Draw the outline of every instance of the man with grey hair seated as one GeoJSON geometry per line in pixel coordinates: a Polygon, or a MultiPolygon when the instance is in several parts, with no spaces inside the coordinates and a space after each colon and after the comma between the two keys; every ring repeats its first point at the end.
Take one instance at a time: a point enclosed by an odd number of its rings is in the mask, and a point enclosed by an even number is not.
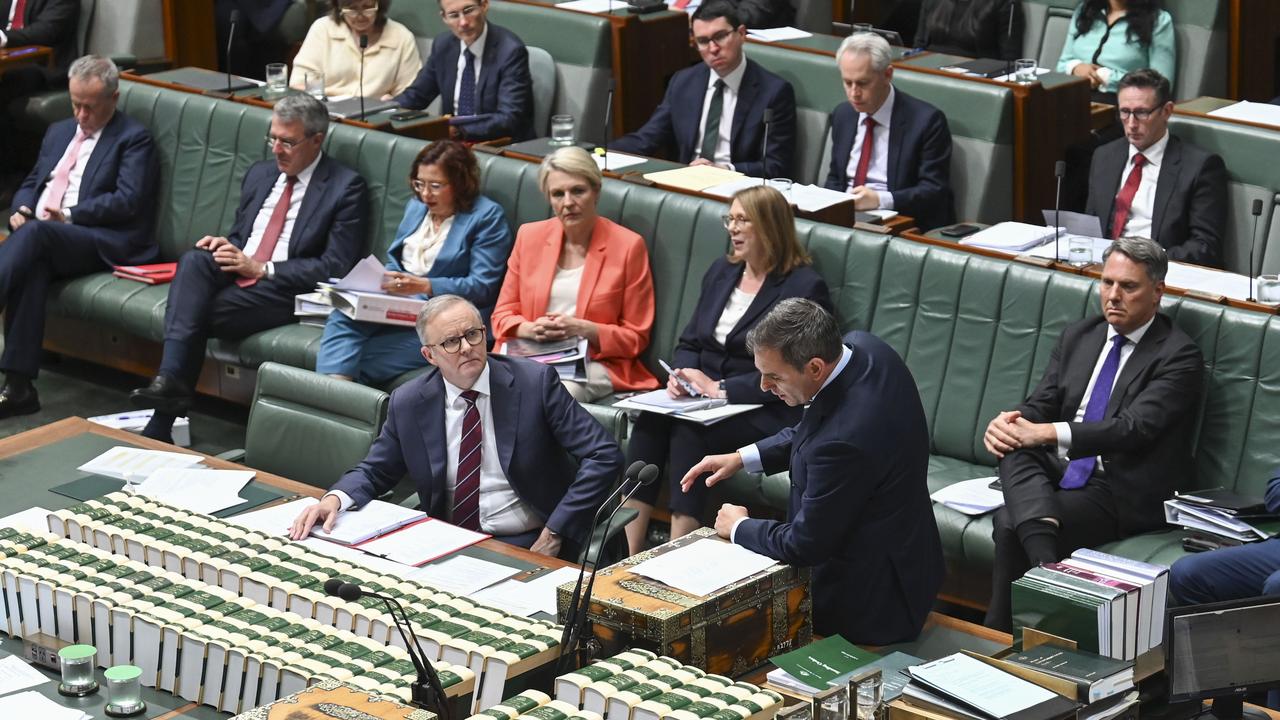
{"type": "Polygon", "coordinates": [[[51,125],[45,135],[37,161],[15,195],[7,222],[12,234],[0,246],[0,301],[5,309],[5,343],[0,365],[7,377],[0,391],[0,417],[34,413],[41,407],[32,381],[38,373],[44,326],[46,294],[50,282],[110,269],[111,265],[129,265],[153,261],[158,251],[153,235],[155,183],[158,173],[152,138],[145,127],[118,110],[118,70],[110,59],[87,55],[73,62],[68,73],[73,117],[51,125]]]}
{"type": "Polygon", "coordinates": [[[1165,526],[1162,503],[1178,487],[1193,487],[1192,433],[1203,380],[1203,358],[1196,344],[1159,311],[1168,263],[1166,251],[1150,239],[1120,238],[1105,251],[1100,287],[1101,313],[1066,326],[1053,349],[1041,381],[1022,404],[993,418],[983,436],[984,445],[997,459],[1005,504],[993,518],[994,559],[992,596],[985,622],[989,627],[1010,630],[1010,584],[1039,563],[1055,562],[1079,548],[1090,547],[1165,526]]]}
{"type": "Polygon", "coordinates": [[[848,102],[839,104],[831,114],[832,157],[825,187],[854,195],[857,210],[888,209],[913,217],[921,229],[927,230],[955,222],[953,191],[950,184],[951,137],[945,116],[936,107],[894,88],[891,48],[883,38],[872,33],[857,33],[845,39],[837,50],[836,61],[848,102]]]}
{"type": "Polygon", "coordinates": [[[880,645],[912,640],[919,634],[931,610],[944,574],[942,549],[927,486],[930,438],[918,390],[906,365],[890,346],[867,332],[853,332],[842,339],[834,317],[811,299],[791,298],[779,302],[749,333],[747,342],[761,375],[760,386],[791,406],[806,406],[799,424],[733,453],[706,457],[686,474],[681,483],[686,492],[704,473],[709,487],[741,470],[772,473],[790,469],[790,497],[785,521],[749,519],[746,507],[723,504],[714,525],[721,536],[754,551],[792,565],[812,567],[814,631],[824,635],[838,633],[854,643],[880,645]]]}
{"type": "Polygon", "coordinates": [[[238,339],[267,329],[293,322],[294,295],[314,289],[317,282],[346,274],[358,259],[367,228],[367,185],[357,173],[322,154],[321,148],[329,123],[325,107],[309,95],[289,95],[276,104],[265,141],[275,158],[253,164],[244,175],[240,204],[227,236],[204,236],[180,258],[166,306],[163,356],[158,373],[149,385],[130,394],[135,406],[157,410],[143,435],[170,442],[172,423],[188,409],[210,337],[238,339]]]}

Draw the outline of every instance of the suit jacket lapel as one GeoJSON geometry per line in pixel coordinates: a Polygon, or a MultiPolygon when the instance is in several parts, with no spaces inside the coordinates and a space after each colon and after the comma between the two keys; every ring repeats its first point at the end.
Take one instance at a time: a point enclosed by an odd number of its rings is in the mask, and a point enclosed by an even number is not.
{"type": "Polygon", "coordinates": [[[890,189],[898,188],[899,166],[901,155],[900,149],[907,132],[906,126],[908,121],[907,96],[903,92],[895,90],[895,101],[890,122],[887,164],[887,184],[890,189]],[[899,141],[892,141],[895,137],[899,141]]]}
{"type": "Polygon", "coordinates": [[[80,186],[82,196],[85,189],[92,187],[92,182],[105,156],[111,152],[111,148],[117,141],[123,122],[118,111],[103,129],[86,164],[81,180],[80,186]]]}
{"type": "MultiPolygon", "coordinates": [[[[744,137],[743,130],[747,116],[754,106],[758,90],[758,84],[759,78],[754,65],[751,60],[745,60],[746,65],[741,83],[738,90],[737,98],[734,115],[731,126],[731,155],[734,146],[744,137]]],[[[742,152],[747,155],[751,155],[751,148],[743,147],[742,152]]]]}
{"type": "Polygon", "coordinates": [[[1125,363],[1113,386],[1106,411],[1106,417],[1113,417],[1119,410],[1119,406],[1127,388],[1155,358],[1169,332],[1169,328],[1160,316],[1157,317],[1125,363]]]}
{"type": "Polygon", "coordinates": [[[780,293],[784,278],[781,274],[772,273],[768,275],[745,312],[729,333],[728,337],[732,337],[741,332],[745,333],[755,320],[774,304],[780,293]]]}
{"type": "Polygon", "coordinates": [[[744,265],[725,264],[723,271],[717,278],[708,298],[710,312],[698,314],[697,319],[701,326],[699,334],[713,338],[719,315],[716,311],[722,312],[727,303],[743,271],[744,265]]]}
{"type": "Polygon", "coordinates": [[[1108,323],[1101,321],[1083,337],[1080,350],[1074,355],[1075,360],[1070,367],[1063,368],[1064,375],[1060,381],[1065,391],[1062,411],[1067,415],[1067,419],[1073,418],[1080,407],[1099,355],[1106,342],[1108,323]]]}
{"type": "Polygon", "coordinates": [[[442,114],[453,114],[456,109],[456,100],[454,93],[457,82],[457,65],[462,47],[461,42],[454,36],[450,35],[447,41],[448,45],[446,50],[443,54],[447,62],[444,63],[442,87],[439,88],[442,101],[442,114]]]}
{"type": "Polygon", "coordinates": [[[710,70],[704,63],[699,63],[694,74],[695,81],[687,95],[683,100],[688,112],[692,114],[693,121],[687,128],[687,138],[676,138],[677,145],[690,149],[688,158],[678,158],[682,162],[687,162],[699,152],[697,145],[702,116],[702,112],[708,89],[710,70]]]}
{"type": "MultiPolygon", "coordinates": [[[[417,424],[423,441],[423,445],[429,457],[431,477],[429,486],[434,497],[438,492],[440,498],[444,497],[447,486],[448,459],[447,442],[445,432],[445,407],[447,399],[443,384],[443,380],[438,371],[433,369],[431,379],[422,385],[421,394],[425,412],[411,416],[417,424]]],[[[423,507],[430,509],[436,497],[419,499],[423,507]]]]}
{"type": "Polygon", "coordinates": [[[486,41],[485,49],[483,54],[481,70],[479,75],[476,79],[476,92],[477,104],[485,86],[496,76],[498,61],[497,56],[499,43],[496,34],[491,32],[486,41]]]}
{"type": "Polygon", "coordinates": [[[289,239],[289,257],[298,257],[302,255],[303,243],[309,240],[308,230],[317,214],[316,210],[325,200],[324,196],[328,188],[327,183],[330,172],[330,163],[327,156],[322,156],[316,167],[308,184],[289,239]]]}
{"type": "Polygon", "coordinates": [[[503,472],[508,479],[512,476],[511,465],[514,449],[516,430],[520,409],[521,394],[509,369],[503,364],[490,360],[488,364],[490,371],[490,407],[495,427],[483,430],[492,433],[496,443],[503,472]]]}
{"type": "Polygon", "coordinates": [[[588,308],[606,258],[607,242],[604,218],[597,218],[588,247],[576,301],[576,316],[585,317],[588,308]]]}
{"type": "Polygon", "coordinates": [[[523,286],[532,288],[531,299],[529,306],[536,315],[530,319],[545,313],[549,300],[550,292],[563,242],[563,225],[558,221],[552,221],[553,232],[546,237],[544,249],[532,259],[531,267],[528,271],[529,279],[523,286]]]}
{"type": "Polygon", "coordinates": [[[1152,239],[1159,242],[1161,233],[1161,221],[1164,215],[1164,211],[1173,194],[1174,189],[1177,185],[1180,171],[1181,147],[1177,138],[1170,135],[1160,166],[1152,211],[1152,239]]]}
{"type": "MultiPolygon", "coordinates": [[[[835,162],[844,186],[841,190],[846,190],[850,179],[847,175],[847,168],[850,160],[853,144],[856,138],[856,128],[860,114],[854,111],[850,113],[852,119],[846,127],[842,127],[838,134],[833,135],[833,145],[832,149],[834,162],[835,162]]],[[[833,121],[833,134],[836,127],[833,121]]]]}
{"type": "Polygon", "coordinates": [[[1128,145],[1121,145],[1119,152],[1103,157],[1103,162],[1106,163],[1103,178],[1107,181],[1099,191],[1104,195],[1102,203],[1097,206],[1103,210],[1100,219],[1104,231],[1109,237],[1112,230],[1110,226],[1113,218],[1116,198],[1123,180],[1122,176],[1128,164],[1128,145]]]}

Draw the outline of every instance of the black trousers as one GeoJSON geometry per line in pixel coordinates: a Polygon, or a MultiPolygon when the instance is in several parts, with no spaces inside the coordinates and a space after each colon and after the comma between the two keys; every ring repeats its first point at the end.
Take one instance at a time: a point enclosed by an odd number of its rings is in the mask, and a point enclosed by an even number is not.
{"type": "Polygon", "coordinates": [[[107,265],[100,257],[93,229],[59,222],[29,220],[0,244],[0,296],[3,300],[5,313],[4,322],[5,340],[3,354],[0,358],[0,369],[33,378],[38,374],[43,337],[48,287],[53,280],[81,276],[106,269],[107,265]]]}
{"type": "Polygon", "coordinates": [[[222,271],[208,250],[192,249],[182,256],[169,291],[165,317],[165,350],[159,373],[172,376],[192,387],[196,384],[205,353],[207,339],[211,337],[237,339],[268,329],[293,322],[293,299],[298,289],[265,278],[244,289],[235,284],[236,275],[222,271]]]}
{"type": "Polygon", "coordinates": [[[995,543],[992,577],[992,595],[984,623],[990,628],[1011,631],[1010,585],[1032,568],[1032,564],[1017,533],[1017,527],[1024,522],[1049,517],[1059,520],[1056,548],[1059,560],[1080,547],[1091,547],[1121,538],[1111,487],[1106,479],[1096,474],[1081,489],[1061,490],[1058,485],[1066,466],[1051,447],[1017,450],[1000,461],[999,470],[1006,505],[996,512],[993,521],[993,539],[995,543]]]}

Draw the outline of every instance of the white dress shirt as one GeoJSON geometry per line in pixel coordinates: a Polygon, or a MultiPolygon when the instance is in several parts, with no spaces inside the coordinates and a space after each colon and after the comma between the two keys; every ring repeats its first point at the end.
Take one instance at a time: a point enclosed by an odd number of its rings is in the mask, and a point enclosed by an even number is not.
{"type": "Polygon", "coordinates": [[[11,0],[9,9],[8,18],[4,25],[4,30],[0,30],[0,47],[6,47],[8,43],[7,35],[5,31],[11,27],[17,6],[16,0],[11,0]]]}
{"type": "MultiPolygon", "coordinates": [[[[59,210],[65,211],[78,203],[79,194],[84,171],[102,133],[101,129],[86,137],[79,147],[76,162],[69,174],[68,185],[59,210]]],[[[49,193],[49,188],[52,178],[52,173],[32,211],[38,215],[50,204],[49,193]]],[[[73,136],[72,140],[54,167],[54,172],[68,156],[75,141],[73,136]]]]}
{"type": "MultiPolygon", "coordinates": [[[[509,536],[531,531],[544,525],[539,516],[517,496],[503,472],[496,442],[490,392],[490,368],[487,364],[471,389],[480,393],[475,403],[481,417],[482,438],[479,500],[480,526],[483,532],[497,536],[509,536]]],[[[442,379],[445,392],[445,436],[447,443],[446,485],[447,489],[446,508],[452,512],[462,428],[467,402],[461,396],[463,390],[442,379]]],[[[337,497],[344,512],[353,505],[352,498],[342,491],[333,491],[326,494],[337,497]]]]}
{"type": "Polygon", "coordinates": [[[429,273],[453,224],[454,215],[444,219],[437,229],[432,221],[432,215],[429,211],[424,218],[422,224],[406,239],[402,249],[402,263],[406,272],[423,278],[429,273]]]}
{"type": "Polygon", "coordinates": [[[712,335],[722,346],[726,342],[728,335],[745,314],[756,297],[755,293],[746,293],[735,286],[719,318],[712,335]]]}
{"type": "MultiPolygon", "coordinates": [[[[896,97],[896,90],[891,84],[889,94],[878,110],[871,115],[876,124],[872,141],[872,155],[867,170],[865,186],[879,194],[879,209],[894,209],[894,198],[888,187],[888,162],[891,120],[896,97]]],[[[858,113],[855,137],[846,170],[848,185],[845,191],[852,191],[858,165],[860,161],[866,130],[865,121],[867,113],[858,113]]]]}
{"type": "MultiPolygon", "coordinates": [[[[754,473],[762,473],[764,469],[757,444],[751,444],[738,450],[745,470],[754,473]]],[[[852,350],[847,346],[842,346],[842,354],[834,370],[826,379],[806,405],[806,409],[820,393],[824,389],[836,379],[847,366],[852,357],[852,350]]],[[[737,528],[743,520],[749,519],[745,517],[737,520],[731,529],[730,542],[734,542],[737,528]]]]}
{"type": "MultiPolygon", "coordinates": [[[[318,154],[315,160],[306,168],[299,173],[292,191],[284,225],[269,262],[280,262],[288,259],[291,234],[311,178],[322,154],[318,154]]],[[[242,253],[252,258],[262,239],[277,204],[281,198],[286,185],[287,177],[284,173],[280,173],[272,189],[263,203],[253,223],[250,236],[246,242],[242,253]]]]}
{"type": "MultiPolygon", "coordinates": [[[[484,29],[476,40],[470,46],[465,46],[460,42],[460,48],[456,68],[456,75],[453,93],[453,104],[456,115],[458,106],[458,99],[460,95],[462,78],[466,63],[465,53],[463,51],[469,49],[474,56],[473,65],[475,88],[478,94],[483,58],[489,28],[487,22],[484,29]]],[[[478,108],[479,97],[477,93],[475,102],[478,108]]]]}
{"type": "MultiPolygon", "coordinates": [[[[1081,399],[1080,404],[1073,418],[1073,422],[1082,422],[1099,373],[1112,346],[1112,339],[1119,334],[1112,326],[1108,325],[1106,340],[1098,356],[1085,392],[1081,399]]],[[[1136,347],[1150,327],[1154,320],[1154,316],[1144,324],[1126,336],[1127,342],[1121,347],[1119,363],[1113,383],[1119,378],[1127,361],[1132,355],[1136,347]]],[[[1071,426],[1069,422],[1054,422],[1053,425],[1057,434],[1058,457],[1066,459],[1072,443],[1071,426]]],[[[1102,469],[1102,462],[1099,456],[1097,468],[1102,469]]]]}
{"type": "Polygon", "coordinates": [[[717,143],[713,159],[714,164],[732,169],[731,154],[731,133],[738,95],[747,64],[745,54],[736,68],[722,78],[714,71],[709,72],[708,83],[704,98],[699,124],[700,129],[690,162],[699,157],[706,130],[706,123],[717,80],[723,80],[726,86],[723,92],[717,143]]]}
{"type": "MultiPolygon", "coordinates": [[[[1167,129],[1163,137],[1141,152],[1146,159],[1140,183],[1134,197],[1122,236],[1137,237],[1152,239],[1153,229],[1152,223],[1157,183],[1164,154],[1168,144],[1169,134],[1167,129]]],[[[1116,190],[1117,197],[1133,169],[1133,159],[1140,151],[1130,143],[1128,158],[1116,190]]]]}

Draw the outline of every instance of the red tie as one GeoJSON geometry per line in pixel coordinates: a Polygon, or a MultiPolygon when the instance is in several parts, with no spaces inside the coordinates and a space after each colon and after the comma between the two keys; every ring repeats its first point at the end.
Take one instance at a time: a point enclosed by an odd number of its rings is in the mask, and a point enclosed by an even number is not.
{"type": "Polygon", "coordinates": [[[479,496],[483,430],[481,425],[480,414],[476,405],[479,394],[476,390],[467,390],[460,394],[467,404],[464,414],[458,456],[458,464],[456,472],[452,521],[454,525],[476,531],[480,531],[479,514],[479,496]]]}
{"type": "Polygon", "coordinates": [[[14,9],[12,22],[9,28],[11,31],[23,28],[25,23],[24,21],[26,0],[16,0],[16,5],[14,9]]]}
{"type": "Polygon", "coordinates": [[[675,0],[671,6],[673,9],[680,10],[684,10],[689,4],[692,0],[675,0]]]}
{"type": "MultiPolygon", "coordinates": [[[[286,178],[286,185],[270,217],[262,238],[252,257],[257,261],[263,263],[270,261],[283,230],[291,201],[293,189],[297,179],[294,175],[286,178]]],[[[249,287],[257,283],[257,278],[241,277],[236,279],[236,284],[242,288],[249,287]]]]}
{"type": "Polygon", "coordinates": [[[852,186],[857,187],[865,185],[868,170],[873,151],[875,119],[868,115],[863,122],[865,126],[864,139],[852,186]]]}
{"type": "Polygon", "coordinates": [[[1147,160],[1143,154],[1139,153],[1133,157],[1133,168],[1115,201],[1112,225],[1111,239],[1117,239],[1121,237],[1130,215],[1131,207],[1142,178],[1142,168],[1147,160]]]}

